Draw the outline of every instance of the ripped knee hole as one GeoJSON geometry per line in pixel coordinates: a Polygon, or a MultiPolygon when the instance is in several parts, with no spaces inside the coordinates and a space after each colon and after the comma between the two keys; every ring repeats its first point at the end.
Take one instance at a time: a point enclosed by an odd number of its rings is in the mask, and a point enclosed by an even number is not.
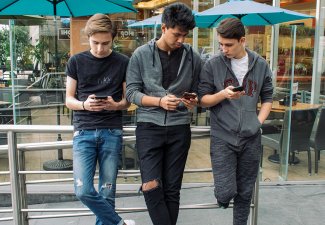
{"type": "Polygon", "coordinates": [[[142,184],[142,191],[147,191],[155,189],[159,186],[159,184],[158,180],[151,180],[153,181],[149,181],[147,182],[142,184]]]}

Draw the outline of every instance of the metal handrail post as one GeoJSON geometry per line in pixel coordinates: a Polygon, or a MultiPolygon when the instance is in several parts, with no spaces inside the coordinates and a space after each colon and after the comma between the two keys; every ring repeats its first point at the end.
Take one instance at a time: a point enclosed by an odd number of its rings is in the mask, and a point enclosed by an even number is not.
{"type": "Polygon", "coordinates": [[[23,219],[20,212],[22,208],[20,198],[21,200],[20,188],[18,176],[18,158],[16,148],[17,144],[16,137],[16,133],[12,131],[8,131],[7,133],[8,145],[8,149],[9,167],[11,172],[10,174],[11,188],[11,192],[13,215],[13,219],[14,225],[23,225],[23,219]]]}
{"type": "Polygon", "coordinates": [[[253,225],[257,225],[258,217],[258,211],[259,195],[259,179],[260,173],[258,173],[257,178],[255,184],[253,195],[252,201],[253,207],[252,211],[250,224],[253,225]]]}
{"type": "MultiPolygon", "coordinates": [[[[27,197],[26,177],[26,174],[19,174],[18,181],[19,179],[20,194],[21,198],[20,200],[21,208],[23,209],[28,208],[27,197]]],[[[18,148],[16,148],[18,156],[18,165],[19,171],[25,171],[25,152],[23,151],[19,151],[18,148]]],[[[28,217],[28,213],[21,211],[20,210],[20,215],[22,219],[23,223],[23,225],[27,225],[29,224],[28,217]]]]}

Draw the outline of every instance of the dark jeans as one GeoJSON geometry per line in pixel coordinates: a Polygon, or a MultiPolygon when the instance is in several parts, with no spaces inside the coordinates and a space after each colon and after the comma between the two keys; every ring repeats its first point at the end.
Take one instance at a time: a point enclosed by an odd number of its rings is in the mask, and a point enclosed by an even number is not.
{"type": "Polygon", "coordinates": [[[168,126],[166,127],[156,125],[152,123],[138,123],[136,131],[136,143],[140,164],[142,183],[146,183],[154,180],[158,181],[158,185],[156,188],[149,190],[143,192],[150,217],[154,225],[176,225],[179,210],[180,192],[185,165],[191,140],[191,131],[189,125],[168,126]]]}
{"type": "Polygon", "coordinates": [[[232,198],[234,199],[233,220],[233,225],[247,225],[247,224],[254,185],[258,174],[261,152],[261,135],[260,133],[252,137],[247,139],[247,143],[240,146],[232,145],[216,137],[211,136],[211,159],[214,178],[215,190],[215,195],[220,206],[228,204],[232,198]]]}

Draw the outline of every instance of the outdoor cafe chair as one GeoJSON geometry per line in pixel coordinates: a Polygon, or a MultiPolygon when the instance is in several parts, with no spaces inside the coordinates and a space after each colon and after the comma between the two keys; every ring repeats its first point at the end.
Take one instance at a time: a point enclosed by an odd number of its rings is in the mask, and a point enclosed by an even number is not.
{"type": "Polygon", "coordinates": [[[278,163],[282,154],[283,148],[282,150],[284,138],[285,136],[286,138],[288,129],[292,130],[290,131],[289,147],[289,163],[291,164],[298,163],[294,160],[296,159],[295,154],[296,152],[307,151],[308,157],[308,171],[311,176],[311,155],[309,145],[309,140],[314,123],[318,109],[316,108],[311,109],[306,109],[289,111],[285,111],[284,119],[282,128],[280,133],[276,133],[262,134],[262,147],[267,146],[271,148],[276,150],[279,154],[278,163]],[[291,125],[289,122],[290,114],[291,112],[291,125]]]}
{"type": "Polygon", "coordinates": [[[325,107],[322,107],[318,112],[310,138],[310,148],[314,150],[315,154],[315,174],[319,173],[318,172],[318,162],[320,159],[320,152],[321,150],[325,150],[325,107]]]}

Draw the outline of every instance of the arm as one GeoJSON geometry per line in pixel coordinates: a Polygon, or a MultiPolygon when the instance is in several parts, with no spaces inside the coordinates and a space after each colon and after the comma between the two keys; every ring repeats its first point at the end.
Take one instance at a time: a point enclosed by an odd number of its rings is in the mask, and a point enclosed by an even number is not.
{"type": "Polygon", "coordinates": [[[204,107],[210,107],[215,105],[219,103],[225,99],[226,99],[224,91],[226,90],[222,90],[217,93],[213,94],[208,94],[204,95],[201,99],[200,105],[204,107]]]}
{"type": "Polygon", "coordinates": [[[131,102],[139,106],[152,107],[161,107],[167,110],[175,110],[180,101],[180,99],[173,95],[167,95],[163,97],[156,97],[147,95],[143,93],[143,82],[141,74],[141,70],[140,66],[142,62],[138,59],[137,54],[137,50],[131,57],[128,65],[126,77],[126,99],[131,102]]]}
{"type": "Polygon", "coordinates": [[[75,98],[77,83],[77,81],[69,76],[67,76],[66,87],[66,105],[69,109],[76,110],[84,110],[83,101],[80,101],[75,98]]]}
{"type": "Polygon", "coordinates": [[[181,100],[181,99],[176,97],[175,95],[170,95],[170,94],[163,97],[156,97],[145,95],[142,98],[141,105],[144,106],[152,106],[161,107],[165,109],[166,110],[176,110],[176,109],[179,104],[181,100]]]}
{"type": "Polygon", "coordinates": [[[264,122],[267,118],[271,110],[272,106],[272,102],[264,102],[266,103],[262,103],[258,116],[258,119],[262,125],[264,122]]]}
{"type": "Polygon", "coordinates": [[[76,99],[77,80],[74,79],[69,76],[67,76],[66,89],[66,105],[69,109],[76,110],[80,110],[97,111],[101,111],[105,109],[105,104],[100,100],[96,100],[94,99],[95,95],[89,95],[87,99],[84,101],[80,101],[76,99]]]}
{"type": "Polygon", "coordinates": [[[196,94],[196,97],[194,98],[181,98],[181,100],[184,104],[189,110],[193,109],[194,107],[198,105],[198,100],[199,102],[197,95],[198,91],[199,77],[201,71],[202,65],[202,61],[200,57],[197,52],[193,52],[193,61],[196,62],[194,66],[193,77],[192,84],[190,92],[196,94]]]}
{"type": "Polygon", "coordinates": [[[272,107],[273,95],[273,94],[272,73],[268,66],[266,66],[265,76],[262,89],[261,90],[260,97],[261,95],[261,108],[258,115],[258,119],[262,125],[267,118],[270,112],[272,107]]]}
{"type": "Polygon", "coordinates": [[[218,104],[222,101],[226,99],[230,99],[228,100],[234,99],[238,99],[245,94],[245,91],[242,91],[234,92],[231,90],[235,87],[231,86],[229,86],[224,89],[214,94],[207,94],[202,97],[201,102],[201,106],[206,107],[210,107],[218,104]]]}

